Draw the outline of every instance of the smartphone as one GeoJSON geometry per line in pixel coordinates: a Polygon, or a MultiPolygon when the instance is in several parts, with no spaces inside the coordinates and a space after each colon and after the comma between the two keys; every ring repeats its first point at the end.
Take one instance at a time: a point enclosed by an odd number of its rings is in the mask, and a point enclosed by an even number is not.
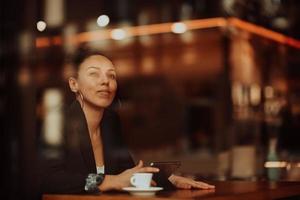
{"type": "Polygon", "coordinates": [[[151,162],[150,165],[151,167],[155,167],[160,169],[160,172],[158,173],[162,173],[167,177],[171,176],[173,172],[174,173],[181,165],[181,162],[179,161],[161,161],[157,162],[151,162]]]}
{"type": "Polygon", "coordinates": [[[165,161],[161,162],[151,162],[150,165],[151,167],[155,167],[160,169],[161,170],[157,173],[154,173],[153,175],[153,179],[158,185],[158,186],[162,187],[166,190],[172,190],[177,189],[173,185],[168,179],[172,174],[173,173],[180,167],[181,163],[180,161],[165,161]]]}

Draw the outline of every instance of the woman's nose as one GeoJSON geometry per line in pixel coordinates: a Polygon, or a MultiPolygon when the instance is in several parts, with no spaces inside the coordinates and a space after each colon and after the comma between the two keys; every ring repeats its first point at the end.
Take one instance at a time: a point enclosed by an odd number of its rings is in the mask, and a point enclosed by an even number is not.
{"type": "Polygon", "coordinates": [[[100,79],[100,83],[102,84],[106,84],[105,85],[109,83],[109,80],[107,76],[103,75],[100,79]]]}

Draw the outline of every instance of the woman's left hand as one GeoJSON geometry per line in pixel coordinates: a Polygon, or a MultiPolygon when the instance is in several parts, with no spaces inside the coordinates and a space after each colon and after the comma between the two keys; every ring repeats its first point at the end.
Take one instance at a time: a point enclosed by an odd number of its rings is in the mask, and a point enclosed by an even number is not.
{"type": "Polygon", "coordinates": [[[214,189],[215,187],[216,186],[212,185],[202,182],[193,180],[193,179],[188,178],[180,176],[174,175],[172,175],[169,177],[169,181],[175,186],[180,189],[193,189],[191,188],[200,189],[214,189]]]}

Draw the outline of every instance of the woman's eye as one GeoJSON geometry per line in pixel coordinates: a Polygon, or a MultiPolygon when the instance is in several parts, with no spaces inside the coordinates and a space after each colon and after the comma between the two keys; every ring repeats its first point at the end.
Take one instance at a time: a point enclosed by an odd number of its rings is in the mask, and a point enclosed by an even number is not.
{"type": "Polygon", "coordinates": [[[112,74],[111,75],[110,73],[109,78],[114,79],[116,79],[116,75],[112,74]]]}

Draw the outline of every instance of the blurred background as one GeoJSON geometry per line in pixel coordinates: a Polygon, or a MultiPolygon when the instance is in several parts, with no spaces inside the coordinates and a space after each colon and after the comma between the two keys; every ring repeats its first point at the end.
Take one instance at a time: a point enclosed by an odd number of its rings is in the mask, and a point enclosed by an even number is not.
{"type": "Polygon", "coordinates": [[[33,166],[38,156],[57,157],[62,143],[63,110],[75,98],[68,89],[67,78],[72,72],[72,58],[77,50],[82,47],[97,51],[111,58],[117,68],[119,89],[115,107],[122,120],[123,134],[135,160],[142,159],[146,162],[164,160],[179,160],[183,163],[178,173],[205,180],[300,180],[300,0],[165,0],[161,1],[115,0],[1,0],[0,91],[1,145],[3,149],[1,167],[2,197],[9,199],[25,199],[30,196],[34,174],[33,166]]]}

